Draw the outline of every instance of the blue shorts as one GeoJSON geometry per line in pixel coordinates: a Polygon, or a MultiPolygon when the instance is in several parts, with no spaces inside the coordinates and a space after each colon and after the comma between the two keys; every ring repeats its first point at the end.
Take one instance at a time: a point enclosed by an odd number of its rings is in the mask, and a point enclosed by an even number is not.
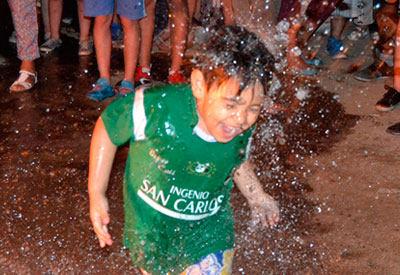
{"type": "MultiPolygon", "coordinates": [[[[146,16],[145,5],[144,0],[117,0],[116,13],[125,18],[132,20],[139,20],[146,16]]],[[[84,0],[84,15],[90,17],[95,17],[100,16],[109,15],[113,14],[114,10],[114,0],[84,0]]]]}

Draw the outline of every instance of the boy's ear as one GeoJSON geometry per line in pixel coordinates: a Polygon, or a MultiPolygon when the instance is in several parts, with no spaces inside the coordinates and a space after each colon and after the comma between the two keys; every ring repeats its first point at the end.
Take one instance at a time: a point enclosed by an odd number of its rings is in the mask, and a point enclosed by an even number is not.
{"type": "Polygon", "coordinates": [[[191,74],[191,82],[192,92],[194,96],[196,99],[200,99],[204,97],[207,92],[207,86],[203,73],[198,69],[194,69],[191,74]]]}

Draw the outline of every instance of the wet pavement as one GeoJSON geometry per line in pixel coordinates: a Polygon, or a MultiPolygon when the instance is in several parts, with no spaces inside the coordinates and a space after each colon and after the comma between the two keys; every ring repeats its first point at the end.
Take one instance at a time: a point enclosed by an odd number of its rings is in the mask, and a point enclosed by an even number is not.
{"type": "MultiPolygon", "coordinates": [[[[77,40],[63,36],[63,45],[53,53],[41,57],[37,63],[39,83],[31,92],[11,93],[7,89],[17,76],[19,62],[15,57],[15,49],[7,41],[12,30],[10,24],[1,26],[0,48],[7,64],[0,66],[0,130],[0,210],[1,214],[0,233],[0,274],[140,274],[130,263],[128,251],[122,247],[123,208],[121,183],[127,151],[127,147],[121,147],[117,153],[107,195],[109,199],[111,218],[110,229],[114,238],[114,245],[106,249],[100,249],[91,226],[89,215],[87,185],[89,146],[93,127],[97,118],[113,98],[100,102],[94,102],[84,97],[92,84],[98,77],[95,57],[77,57],[77,40]]],[[[263,112],[255,134],[251,157],[256,166],[256,170],[265,189],[278,199],[282,212],[282,220],[275,230],[249,226],[249,210],[244,199],[236,188],[233,189],[232,202],[236,217],[237,251],[232,274],[350,274],[354,271],[364,274],[382,270],[382,261],[369,268],[352,268],[351,261],[365,260],[354,246],[346,246],[346,241],[335,240],[336,246],[329,247],[332,232],[340,239],[340,222],[321,211],[327,209],[331,201],[322,199],[322,195],[329,196],[314,184],[320,179],[326,179],[337,172],[315,167],[315,160],[330,164],[332,148],[340,147],[344,140],[354,132],[354,128],[373,119],[364,108],[352,105],[365,105],[363,99],[348,96],[340,90],[360,85],[349,79],[348,73],[340,65],[333,76],[325,70],[319,79],[281,76],[282,87],[277,92],[276,100],[285,110],[274,112],[263,112]],[[336,265],[350,265],[345,273],[336,265]]],[[[166,54],[153,55],[153,73],[156,81],[166,81],[168,58],[166,54]]],[[[123,67],[121,50],[113,50],[113,83],[119,81],[123,67]]],[[[335,191],[332,181],[324,185],[325,190],[335,191]]],[[[361,135],[355,139],[358,144],[366,137],[361,135]]],[[[355,224],[361,226],[363,220],[354,218],[355,224]]],[[[185,68],[188,73],[191,65],[187,59],[185,68]]],[[[339,155],[346,159],[346,148],[339,155]]],[[[338,213],[341,206],[336,203],[338,213]]]]}

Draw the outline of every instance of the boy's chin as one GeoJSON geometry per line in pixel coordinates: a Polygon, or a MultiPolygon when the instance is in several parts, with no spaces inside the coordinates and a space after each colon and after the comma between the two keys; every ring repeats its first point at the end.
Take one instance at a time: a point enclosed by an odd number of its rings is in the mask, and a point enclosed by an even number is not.
{"type": "Polygon", "coordinates": [[[225,136],[221,135],[215,136],[214,137],[217,141],[218,142],[223,143],[227,143],[231,141],[237,136],[241,133],[239,133],[231,136],[225,136]]]}

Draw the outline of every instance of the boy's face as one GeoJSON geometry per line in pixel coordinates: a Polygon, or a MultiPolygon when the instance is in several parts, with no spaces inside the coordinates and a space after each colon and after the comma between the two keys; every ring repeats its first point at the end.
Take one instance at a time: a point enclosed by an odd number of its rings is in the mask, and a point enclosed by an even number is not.
{"type": "Polygon", "coordinates": [[[209,88],[205,82],[203,74],[198,69],[192,72],[191,80],[193,93],[196,99],[199,120],[198,125],[202,130],[211,135],[219,142],[225,143],[230,141],[235,137],[246,130],[253,125],[256,121],[260,112],[263,99],[263,88],[260,82],[254,83],[244,89],[239,96],[239,81],[232,77],[219,85],[213,84],[209,88]]]}

